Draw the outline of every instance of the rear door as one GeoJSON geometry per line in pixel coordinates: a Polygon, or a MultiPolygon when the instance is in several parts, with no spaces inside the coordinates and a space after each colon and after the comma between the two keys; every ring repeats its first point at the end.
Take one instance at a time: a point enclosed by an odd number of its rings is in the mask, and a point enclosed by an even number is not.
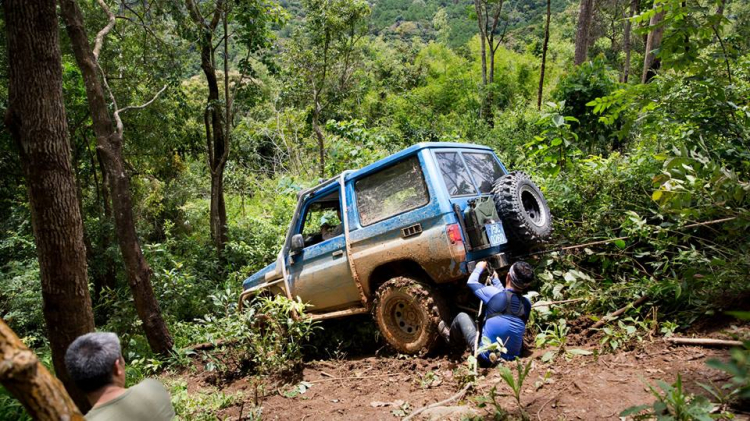
{"type": "MultiPolygon", "coordinates": [[[[505,170],[491,151],[485,150],[480,150],[449,148],[451,149],[437,149],[433,152],[440,174],[451,204],[458,204],[461,210],[465,210],[468,201],[483,196],[488,196],[492,194],[495,180],[506,174],[505,170]]],[[[496,244],[503,244],[507,242],[502,227],[498,224],[486,227],[488,235],[492,237],[490,241],[496,244]]],[[[468,253],[467,259],[472,260],[493,253],[498,252],[502,245],[488,249],[468,253]]],[[[469,241],[465,234],[465,241],[469,241]]]]}

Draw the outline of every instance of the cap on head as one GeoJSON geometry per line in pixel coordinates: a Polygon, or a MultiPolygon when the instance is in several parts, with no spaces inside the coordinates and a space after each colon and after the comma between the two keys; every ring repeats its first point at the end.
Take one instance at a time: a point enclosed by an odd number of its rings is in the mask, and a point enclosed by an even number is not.
{"type": "Polygon", "coordinates": [[[534,274],[532,266],[525,261],[520,261],[513,264],[508,272],[513,288],[523,291],[529,288],[534,279],[534,274]]]}
{"type": "Polygon", "coordinates": [[[114,363],[121,358],[121,351],[119,339],[115,333],[107,332],[93,332],[77,337],[68,348],[65,355],[65,365],[69,375],[78,388],[85,392],[92,392],[112,383],[114,363]]]}

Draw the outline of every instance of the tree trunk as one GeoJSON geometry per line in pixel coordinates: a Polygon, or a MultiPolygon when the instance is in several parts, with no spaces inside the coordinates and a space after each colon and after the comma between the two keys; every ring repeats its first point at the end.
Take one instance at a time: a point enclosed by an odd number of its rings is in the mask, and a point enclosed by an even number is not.
{"type": "Polygon", "coordinates": [[[214,244],[218,253],[221,253],[227,240],[226,217],[226,209],[224,196],[223,179],[224,165],[211,173],[211,192],[210,215],[211,231],[214,232],[214,244]]]}
{"type": "Polygon", "coordinates": [[[481,0],[474,0],[475,9],[477,16],[477,21],[479,29],[480,40],[481,56],[482,80],[483,86],[486,86],[488,83],[487,71],[486,46],[486,32],[485,34],[486,26],[483,16],[484,16],[484,12],[483,8],[481,4],[481,0]]]}
{"type": "Polygon", "coordinates": [[[94,329],[93,317],[87,281],[87,268],[82,219],[76,193],[76,185],[72,169],[66,117],[62,94],[62,71],[55,0],[5,0],[3,4],[7,39],[9,74],[9,103],[5,119],[12,137],[17,144],[26,181],[41,278],[43,309],[54,367],[60,378],[75,401],[84,411],[90,407],[83,394],[72,384],[65,369],[64,356],[66,349],[75,338],[94,329]]]}
{"type": "Polygon", "coordinates": [[[593,11],[593,0],[581,0],[575,42],[575,47],[574,64],[579,65],[586,61],[589,42],[589,33],[593,11]]]}
{"type": "Polygon", "coordinates": [[[322,130],[319,125],[319,118],[320,110],[316,99],[316,104],[313,113],[312,124],[314,132],[318,140],[319,152],[319,170],[320,178],[323,179],[325,178],[325,154],[324,143],[325,139],[322,130]]]}
{"type": "Polygon", "coordinates": [[[168,353],[173,345],[173,341],[154,295],[150,280],[151,270],[144,257],[136,234],[132,203],[129,187],[129,179],[126,173],[122,151],[122,133],[115,130],[104,95],[102,82],[99,78],[97,60],[92,51],[84,28],[82,14],[74,0],[60,0],[61,11],[71,43],[77,63],[82,73],[95,134],[97,139],[97,150],[101,155],[109,183],[116,235],[125,266],[128,282],[133,295],[137,314],[143,323],[144,331],[152,351],[162,354],[168,353]]]}
{"type": "MultiPolygon", "coordinates": [[[[215,15],[215,19],[205,29],[206,23],[201,20],[200,16],[196,15],[192,17],[201,28],[202,34],[199,42],[201,50],[201,67],[207,80],[208,90],[208,101],[204,116],[209,170],[211,175],[210,231],[218,254],[221,255],[227,240],[226,211],[223,186],[223,177],[227,156],[228,141],[224,126],[224,118],[220,104],[219,87],[214,58],[213,39],[213,32],[216,28],[219,15],[215,15]]],[[[222,2],[219,2],[216,13],[221,13],[222,2]]],[[[196,7],[192,3],[188,3],[189,8],[196,7]]]]}
{"type": "MultiPolygon", "coordinates": [[[[663,26],[651,29],[651,30],[648,34],[645,51],[643,71],[641,82],[646,83],[655,76],[657,71],[660,66],[660,61],[652,51],[659,48],[663,35],[664,30],[663,26]]],[[[661,22],[664,16],[665,11],[661,11],[653,16],[650,21],[650,26],[653,27],[661,22]]]]}
{"type": "Polygon", "coordinates": [[[83,416],[58,379],[54,377],[38,359],[34,353],[26,347],[13,331],[0,318],[0,383],[17,399],[22,403],[27,412],[33,419],[55,421],[63,420],[84,421],[83,416]]]}
{"type": "MultiPolygon", "coordinates": [[[[116,282],[117,278],[115,262],[108,250],[112,243],[111,233],[109,227],[102,230],[101,247],[104,263],[104,272],[97,275],[94,279],[95,292],[98,296],[105,288],[112,289],[116,288],[116,282]]],[[[100,150],[96,154],[98,163],[102,176],[102,182],[100,188],[102,205],[103,219],[109,225],[113,220],[112,216],[111,203],[109,191],[109,178],[103,163],[100,150]]],[[[97,171],[94,167],[92,171],[97,171]]]]}
{"type": "Polygon", "coordinates": [[[621,78],[621,83],[627,83],[629,79],[631,55],[631,30],[632,24],[630,19],[637,13],[638,0],[631,0],[630,7],[626,13],[624,25],[623,48],[625,55],[623,66],[623,70],[621,78]]]}
{"type": "Polygon", "coordinates": [[[544,36],[542,56],[542,60],[540,73],[540,77],[538,89],[537,107],[540,111],[542,101],[544,80],[545,74],[546,62],[546,58],[548,47],[549,36],[549,32],[551,13],[551,0],[547,0],[547,9],[545,31],[544,36]]]}

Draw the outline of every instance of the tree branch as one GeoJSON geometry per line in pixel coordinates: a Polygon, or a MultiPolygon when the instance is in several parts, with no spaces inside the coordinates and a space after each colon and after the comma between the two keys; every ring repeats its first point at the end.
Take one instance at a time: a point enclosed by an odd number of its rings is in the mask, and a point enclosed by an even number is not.
{"type": "Polygon", "coordinates": [[[108,21],[107,25],[98,32],[95,39],[95,45],[93,49],[93,53],[94,57],[98,60],[103,44],[105,38],[108,33],[114,28],[115,24],[115,16],[104,1],[105,0],[97,0],[102,10],[106,13],[108,17],[108,21]]]}
{"type": "MultiPolygon", "coordinates": [[[[161,93],[165,91],[168,85],[165,84],[160,91],[157,92],[152,99],[141,105],[137,106],[128,106],[118,110],[116,103],[114,104],[115,110],[112,116],[116,119],[117,132],[121,137],[124,131],[124,127],[120,115],[120,113],[130,110],[137,109],[142,109],[146,107],[155,101],[159,97],[161,93]]],[[[107,88],[110,91],[110,95],[114,103],[114,97],[109,89],[108,85],[107,88]]]]}

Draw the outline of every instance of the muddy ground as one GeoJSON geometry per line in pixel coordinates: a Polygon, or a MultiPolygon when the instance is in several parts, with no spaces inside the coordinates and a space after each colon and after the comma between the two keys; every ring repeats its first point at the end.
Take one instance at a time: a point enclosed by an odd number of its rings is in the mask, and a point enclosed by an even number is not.
{"type": "MultiPolygon", "coordinates": [[[[636,344],[631,349],[612,354],[570,355],[557,357],[553,362],[543,363],[540,357],[550,349],[528,352],[522,362],[533,361],[533,366],[522,388],[521,409],[509,394],[510,390],[500,379],[496,369],[480,369],[478,387],[470,390],[464,398],[448,405],[464,405],[472,408],[481,419],[493,419],[494,405],[481,405],[482,397],[488,397],[493,386],[503,395],[496,400],[511,419],[521,419],[522,411],[531,420],[618,420],[621,411],[631,406],[654,402],[646,383],[654,385],[658,379],[672,384],[680,373],[687,391],[707,395],[697,382],[723,385],[730,379],[727,374],[707,367],[706,361],[713,358],[726,359],[729,353],[726,349],[670,345],[661,338],[652,338],[636,344]]],[[[249,379],[241,379],[220,385],[225,394],[241,391],[248,397],[245,404],[235,404],[219,412],[220,417],[237,420],[255,398],[262,407],[263,419],[274,420],[397,420],[422,407],[445,399],[457,393],[465,385],[467,371],[465,360],[439,355],[434,357],[420,358],[390,354],[338,359],[307,361],[297,378],[284,380],[293,382],[291,387],[270,383],[258,387],[249,379]],[[299,385],[302,380],[305,391],[299,394],[299,385]]],[[[188,392],[198,392],[205,388],[212,388],[210,374],[203,372],[182,375],[188,380],[188,392]]],[[[721,338],[736,337],[737,328],[722,326],[688,334],[721,338]]],[[[578,339],[579,345],[569,345],[567,349],[580,349],[594,351],[598,348],[596,338],[578,339]]],[[[739,413],[736,419],[750,419],[748,414],[739,413]]],[[[740,328],[747,334],[750,329],[746,325],[740,328]]]]}

